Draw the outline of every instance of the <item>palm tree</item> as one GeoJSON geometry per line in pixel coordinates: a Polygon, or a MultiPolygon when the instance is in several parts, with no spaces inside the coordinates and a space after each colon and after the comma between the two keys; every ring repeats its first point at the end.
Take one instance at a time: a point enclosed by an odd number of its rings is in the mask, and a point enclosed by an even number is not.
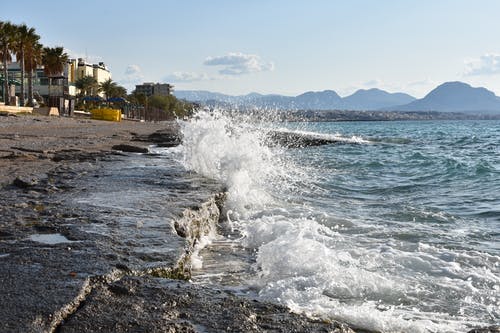
{"type": "Polygon", "coordinates": [[[100,89],[104,94],[106,99],[113,97],[113,93],[116,91],[117,85],[115,82],[113,82],[111,78],[110,78],[105,81],[101,83],[100,84],[100,89]]]}
{"type": "Polygon", "coordinates": [[[120,97],[126,99],[127,95],[127,91],[125,87],[118,85],[117,85],[113,93],[113,96],[111,97],[120,97]]]}
{"type": "Polygon", "coordinates": [[[33,75],[37,68],[42,62],[42,54],[43,46],[39,42],[40,36],[34,33],[33,33],[27,41],[24,52],[24,68],[28,75],[28,106],[33,106],[33,75]]]}
{"type": "Polygon", "coordinates": [[[51,79],[55,76],[63,74],[65,64],[68,62],[68,55],[64,51],[64,47],[56,47],[52,48],[48,47],[44,47],[43,50],[42,61],[44,68],[44,74],[48,77],[49,81],[49,89],[48,93],[49,99],[49,105],[50,107],[51,93],[51,79]]]}
{"type": "Polygon", "coordinates": [[[93,95],[93,94],[98,92],[99,88],[99,85],[96,79],[92,76],[85,76],[76,80],[75,85],[76,88],[80,90],[80,96],[88,96],[93,95]]]}
{"type": "Polygon", "coordinates": [[[10,104],[9,97],[8,99],[9,93],[8,67],[8,63],[12,60],[11,53],[13,49],[16,38],[16,26],[9,22],[4,22],[0,21],[0,57],[2,58],[3,70],[3,79],[4,83],[3,90],[3,99],[6,105],[10,104]]]}
{"type": "Polygon", "coordinates": [[[33,79],[34,73],[39,65],[41,65],[42,61],[42,56],[43,46],[39,42],[40,36],[33,34],[26,45],[24,62],[25,70],[28,74],[27,73],[28,85],[28,106],[34,107],[33,100],[33,79]]]}
{"type": "Polygon", "coordinates": [[[15,42],[14,49],[16,56],[17,62],[19,63],[21,75],[20,82],[21,82],[20,91],[20,105],[23,106],[25,105],[25,72],[26,52],[29,44],[34,42],[34,40],[38,41],[39,37],[35,32],[35,28],[28,28],[26,24],[21,24],[23,25],[17,26],[17,37],[15,42]]]}

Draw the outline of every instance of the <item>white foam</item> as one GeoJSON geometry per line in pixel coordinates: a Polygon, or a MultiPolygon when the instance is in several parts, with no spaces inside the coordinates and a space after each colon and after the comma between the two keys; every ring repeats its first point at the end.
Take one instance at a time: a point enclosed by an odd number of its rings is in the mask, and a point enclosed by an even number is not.
{"type": "Polygon", "coordinates": [[[275,131],[287,133],[289,132],[301,135],[307,137],[315,138],[320,139],[330,140],[333,142],[354,143],[355,144],[369,144],[374,142],[363,138],[359,136],[354,135],[350,137],[343,135],[339,133],[330,134],[332,133],[326,133],[314,132],[302,130],[292,130],[284,128],[281,128],[275,131]]]}
{"type": "Polygon", "coordinates": [[[182,146],[183,152],[183,164],[189,169],[221,182],[227,186],[228,196],[228,206],[239,214],[245,214],[260,209],[273,201],[273,197],[269,193],[267,184],[271,179],[285,173],[276,156],[277,149],[272,149],[263,144],[260,133],[250,130],[249,126],[243,127],[234,123],[232,119],[220,114],[200,113],[197,118],[189,122],[181,122],[181,129],[184,137],[182,146]]]}

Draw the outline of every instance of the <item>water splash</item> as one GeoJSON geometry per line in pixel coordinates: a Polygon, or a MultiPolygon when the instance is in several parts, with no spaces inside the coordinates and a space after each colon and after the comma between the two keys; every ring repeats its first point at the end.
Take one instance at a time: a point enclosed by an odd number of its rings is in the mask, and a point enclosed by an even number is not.
{"type": "MultiPolygon", "coordinates": [[[[396,220],[385,224],[378,224],[369,216],[363,221],[352,209],[366,209],[362,206],[354,206],[355,199],[341,193],[351,191],[347,187],[334,196],[331,188],[336,179],[344,176],[329,165],[323,150],[288,150],[268,144],[266,140],[268,131],[290,131],[305,135],[338,140],[345,143],[365,146],[372,150],[371,141],[357,135],[345,136],[337,132],[323,133],[302,129],[289,129],[278,123],[231,116],[219,109],[214,112],[202,112],[193,120],[181,123],[184,140],[182,147],[183,164],[186,168],[222,182],[228,189],[227,212],[232,224],[242,236],[240,243],[255,254],[254,276],[246,282],[257,287],[261,298],[282,302],[295,311],[308,313],[312,315],[343,320],[362,328],[387,332],[447,332],[466,331],[468,326],[480,326],[499,317],[499,257],[420,242],[416,245],[414,240],[431,231],[427,225],[416,226],[410,225],[414,233],[396,220]],[[339,219],[334,213],[340,209],[351,211],[339,219]],[[315,155],[319,158],[315,163],[304,160],[315,155]]],[[[452,215],[432,211],[424,214],[421,220],[451,224],[457,222],[452,215]]],[[[416,216],[417,210],[405,209],[409,215],[416,216]]],[[[410,144],[412,140],[403,138],[405,143],[410,144]]],[[[391,148],[382,144],[380,150],[391,148]]],[[[359,188],[367,185],[360,181],[359,188]]],[[[389,161],[379,166],[391,165],[389,161]]],[[[354,150],[347,146],[344,151],[354,150]]]]}

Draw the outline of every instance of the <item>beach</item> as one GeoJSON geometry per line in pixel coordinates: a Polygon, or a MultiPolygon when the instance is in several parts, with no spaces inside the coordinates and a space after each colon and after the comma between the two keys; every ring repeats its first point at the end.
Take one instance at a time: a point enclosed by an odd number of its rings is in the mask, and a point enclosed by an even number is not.
{"type": "Polygon", "coordinates": [[[0,283],[2,291],[0,331],[7,332],[271,332],[353,332],[348,326],[329,320],[316,320],[293,313],[286,307],[237,295],[228,289],[190,284],[190,256],[200,237],[216,230],[225,196],[221,185],[178,168],[176,164],[156,154],[151,147],[170,147],[180,144],[176,123],[107,122],[94,120],[24,115],[14,116],[0,116],[0,194],[2,203],[0,207],[0,283]],[[138,196],[127,195],[141,190],[141,185],[145,194],[138,196]],[[152,205],[148,193],[153,193],[152,205]]]}

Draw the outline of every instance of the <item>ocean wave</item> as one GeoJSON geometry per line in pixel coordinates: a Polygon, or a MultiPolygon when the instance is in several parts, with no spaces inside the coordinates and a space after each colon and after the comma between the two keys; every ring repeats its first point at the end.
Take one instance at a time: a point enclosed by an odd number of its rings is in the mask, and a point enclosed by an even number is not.
{"type": "MultiPolygon", "coordinates": [[[[201,113],[193,120],[181,123],[184,140],[181,149],[183,163],[186,168],[223,183],[228,193],[225,213],[229,225],[240,234],[237,242],[252,255],[246,281],[257,289],[260,298],[280,302],[294,310],[318,317],[342,320],[361,328],[385,332],[450,332],[465,331],[472,326],[480,326],[499,318],[500,256],[470,249],[466,243],[476,228],[472,223],[432,204],[431,191],[436,199],[457,189],[444,187],[471,166],[460,158],[438,148],[425,153],[420,151],[424,139],[403,141],[406,146],[374,145],[370,135],[349,135],[285,129],[274,124],[236,119],[217,111],[213,113],[201,113]],[[346,143],[350,145],[331,145],[316,149],[285,149],[279,145],[270,145],[268,141],[269,132],[294,133],[298,135],[346,143]],[[420,142],[414,148],[407,146],[414,142],[420,142]]],[[[451,137],[443,130],[436,139],[447,140],[451,137]]]]}

